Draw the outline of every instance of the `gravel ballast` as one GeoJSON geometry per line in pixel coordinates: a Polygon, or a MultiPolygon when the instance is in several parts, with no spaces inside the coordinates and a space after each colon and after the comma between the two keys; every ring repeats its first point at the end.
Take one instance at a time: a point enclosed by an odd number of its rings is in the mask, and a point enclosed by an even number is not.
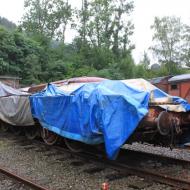
{"type": "MultiPolygon", "coordinates": [[[[149,190],[157,189],[158,190],[165,189],[170,190],[175,188],[162,184],[157,183],[150,181],[144,179],[136,176],[128,175],[128,176],[121,174],[117,171],[109,168],[102,163],[94,162],[81,158],[76,157],[69,153],[56,150],[52,147],[50,147],[41,143],[39,144],[29,141],[24,137],[15,137],[12,135],[0,135],[0,164],[21,176],[31,179],[41,185],[55,190],[67,189],[80,190],[97,190],[101,189],[102,183],[108,182],[110,190],[119,190],[123,189],[132,190],[136,189],[149,190]]],[[[0,190],[6,184],[1,181],[0,184],[0,190]]]]}

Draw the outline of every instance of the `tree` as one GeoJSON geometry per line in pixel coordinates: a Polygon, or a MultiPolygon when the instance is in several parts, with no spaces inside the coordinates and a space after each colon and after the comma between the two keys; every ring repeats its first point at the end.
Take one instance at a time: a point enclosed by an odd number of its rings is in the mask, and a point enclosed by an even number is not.
{"type": "Polygon", "coordinates": [[[44,50],[39,46],[39,44],[24,36],[16,31],[12,32],[7,30],[3,28],[0,28],[0,74],[9,75],[16,75],[22,78],[22,82],[25,84],[30,84],[34,82],[39,83],[40,81],[44,81],[44,77],[42,73],[46,67],[45,65],[46,63],[44,55],[46,54],[44,50]]]}
{"type": "Polygon", "coordinates": [[[126,0],[115,0],[117,1],[109,0],[93,0],[91,1],[83,0],[82,10],[78,11],[78,17],[80,21],[78,27],[79,34],[83,42],[87,43],[88,42],[92,47],[112,49],[117,56],[120,52],[121,54],[120,49],[126,50],[131,48],[129,37],[133,34],[133,25],[128,18],[128,16],[133,10],[133,2],[126,0]]]}
{"type": "Polygon", "coordinates": [[[37,34],[41,36],[45,36],[51,39],[56,38],[58,38],[64,41],[65,37],[65,33],[68,23],[71,19],[72,13],[71,5],[68,2],[68,0],[25,0],[24,6],[26,11],[23,17],[21,27],[29,34],[37,34]]]}
{"type": "Polygon", "coordinates": [[[184,42],[182,45],[182,63],[185,65],[190,66],[190,26],[188,25],[184,25],[184,31],[182,35],[182,39],[184,42]]]}
{"type": "Polygon", "coordinates": [[[140,62],[143,66],[144,65],[145,70],[148,70],[150,65],[150,60],[147,53],[144,51],[143,58],[140,62]]]}
{"type": "Polygon", "coordinates": [[[151,72],[150,67],[149,69],[150,65],[150,60],[147,53],[144,51],[143,58],[139,63],[139,64],[136,65],[135,70],[135,77],[146,78],[150,78],[151,72]]]}
{"type": "Polygon", "coordinates": [[[12,74],[20,76],[23,80],[24,84],[44,82],[85,75],[90,76],[95,75],[113,79],[119,79],[130,78],[134,76],[134,63],[131,52],[134,47],[131,43],[130,38],[133,33],[133,25],[130,21],[129,16],[133,9],[133,2],[129,0],[82,0],[82,6],[80,10],[77,10],[75,15],[68,0],[25,0],[25,12],[20,26],[17,32],[0,32],[0,72],[8,74],[12,74]],[[74,40],[69,44],[64,43],[65,37],[65,30],[69,24],[78,31],[74,40]]]}
{"type": "Polygon", "coordinates": [[[153,40],[154,44],[151,48],[151,49],[156,56],[158,60],[159,63],[161,63],[165,64],[169,72],[169,74],[174,74],[176,71],[181,65],[182,56],[181,51],[181,38],[184,26],[181,22],[180,18],[174,17],[165,17],[161,18],[155,17],[154,23],[151,27],[154,31],[153,40]]]}
{"type": "Polygon", "coordinates": [[[128,54],[125,58],[121,59],[121,61],[122,62],[118,63],[118,67],[120,72],[121,73],[123,74],[122,79],[129,78],[127,79],[134,78],[135,66],[134,61],[131,54],[128,54]]]}
{"type": "MultiPolygon", "coordinates": [[[[99,71],[104,75],[114,76],[110,78],[123,78],[125,72],[119,67],[126,65],[130,66],[130,64],[118,64],[126,58],[130,57],[132,50],[134,46],[131,43],[130,38],[133,33],[133,25],[128,18],[128,17],[133,10],[133,2],[126,0],[119,0],[115,1],[111,0],[83,0],[81,9],[77,11],[78,25],[76,26],[79,36],[76,37],[74,41],[78,50],[80,57],[83,61],[78,64],[78,65],[82,63],[81,67],[86,66],[99,71]],[[117,65],[117,71],[121,72],[120,74],[114,75],[113,69],[114,65],[117,65]]],[[[131,63],[133,64],[133,60],[131,63]]],[[[116,67],[114,70],[116,71],[116,67]]]]}

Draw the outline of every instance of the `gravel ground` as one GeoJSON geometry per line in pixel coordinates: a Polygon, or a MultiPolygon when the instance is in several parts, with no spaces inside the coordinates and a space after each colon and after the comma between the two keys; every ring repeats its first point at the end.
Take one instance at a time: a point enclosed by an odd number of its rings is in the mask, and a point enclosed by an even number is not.
{"type": "MultiPolygon", "coordinates": [[[[175,189],[166,185],[155,183],[136,176],[125,176],[112,169],[107,168],[106,166],[100,163],[96,163],[80,158],[73,157],[70,153],[62,152],[56,150],[52,147],[48,147],[45,145],[28,142],[25,138],[21,137],[16,138],[9,135],[0,137],[0,165],[10,169],[20,175],[28,178],[38,183],[51,189],[58,190],[64,189],[65,190],[69,189],[78,190],[100,190],[103,182],[108,182],[110,190],[121,190],[125,189],[130,190],[140,189],[145,190],[163,190],[170,190],[175,189]]],[[[6,186],[1,179],[0,185],[0,189],[3,189],[4,185],[6,187],[6,186]]],[[[5,188],[6,189],[21,189],[22,187],[17,188],[5,188]]]]}
{"type": "Polygon", "coordinates": [[[171,150],[170,148],[166,147],[152,146],[148,144],[133,143],[132,145],[127,145],[127,144],[122,147],[125,149],[134,149],[136,150],[148,152],[160,155],[163,155],[175,158],[187,160],[190,160],[190,151],[188,151],[184,149],[173,149],[171,150]]]}

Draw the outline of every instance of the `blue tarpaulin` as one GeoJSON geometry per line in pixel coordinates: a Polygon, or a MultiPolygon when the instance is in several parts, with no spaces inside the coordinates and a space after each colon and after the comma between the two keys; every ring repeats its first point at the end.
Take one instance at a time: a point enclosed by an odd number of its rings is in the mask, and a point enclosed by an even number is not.
{"type": "Polygon", "coordinates": [[[31,109],[33,117],[38,119],[42,126],[64,137],[90,144],[96,144],[105,143],[106,152],[109,158],[112,159],[116,158],[120,148],[134,131],[143,117],[147,114],[151,91],[152,92],[156,102],[156,98],[171,98],[173,103],[180,103],[175,107],[171,107],[170,104],[162,108],[167,109],[173,109],[172,111],[190,111],[190,105],[184,100],[182,98],[170,96],[156,87],[151,86],[152,90],[141,90],[137,88],[120,81],[105,80],[105,81],[98,83],[89,83],[83,85],[76,90],[68,94],[52,84],[48,84],[46,89],[43,91],[30,96],[31,109]]]}
{"type": "Polygon", "coordinates": [[[106,151],[109,158],[114,159],[117,155],[119,149],[125,142],[133,132],[142,118],[147,114],[148,110],[149,93],[132,88],[119,81],[113,81],[107,80],[100,83],[90,83],[86,84],[69,94],[59,90],[57,87],[52,84],[48,84],[46,90],[31,96],[30,99],[31,109],[33,117],[38,119],[42,126],[64,137],[90,144],[98,144],[105,142],[106,151]]]}

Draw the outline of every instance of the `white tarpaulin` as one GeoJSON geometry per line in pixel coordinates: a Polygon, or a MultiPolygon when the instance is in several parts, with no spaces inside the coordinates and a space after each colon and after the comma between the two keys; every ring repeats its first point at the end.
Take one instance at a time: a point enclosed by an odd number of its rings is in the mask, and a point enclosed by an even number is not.
{"type": "Polygon", "coordinates": [[[0,120],[1,120],[12,125],[23,126],[27,126],[34,125],[34,123],[31,112],[30,108],[29,97],[30,94],[23,92],[8,86],[0,82],[0,120]]]}
{"type": "Polygon", "coordinates": [[[16,96],[0,97],[0,119],[3,121],[12,125],[23,126],[27,126],[34,125],[34,122],[31,113],[29,100],[29,96],[22,96],[14,95],[16,96]]]}
{"type": "Polygon", "coordinates": [[[25,92],[22,92],[19,90],[13,88],[9,86],[4,84],[1,82],[0,83],[0,97],[4,96],[17,95],[25,95],[29,94],[25,92]]]}

